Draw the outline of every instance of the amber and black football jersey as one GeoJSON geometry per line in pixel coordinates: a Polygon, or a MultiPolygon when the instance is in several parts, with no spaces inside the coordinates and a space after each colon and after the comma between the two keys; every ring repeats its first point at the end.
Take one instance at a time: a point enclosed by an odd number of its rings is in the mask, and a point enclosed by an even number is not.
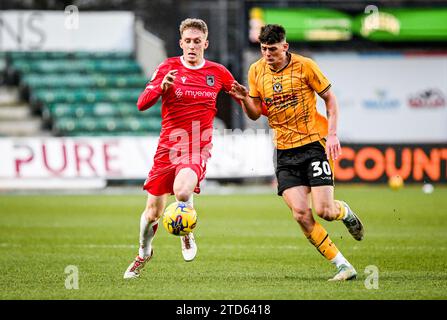
{"type": "Polygon", "coordinates": [[[281,149],[288,149],[297,147],[326,138],[328,131],[327,119],[317,111],[315,93],[322,94],[329,90],[331,84],[313,60],[293,53],[289,53],[289,63],[281,70],[273,71],[263,58],[257,61],[250,66],[248,77],[249,81],[249,93],[252,98],[259,98],[267,112],[270,127],[274,130],[276,148],[281,149]]]}

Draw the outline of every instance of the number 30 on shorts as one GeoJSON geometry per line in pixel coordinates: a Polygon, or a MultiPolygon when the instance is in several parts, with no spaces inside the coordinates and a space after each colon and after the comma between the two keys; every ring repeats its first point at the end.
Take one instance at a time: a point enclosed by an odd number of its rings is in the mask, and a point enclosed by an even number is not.
{"type": "Polygon", "coordinates": [[[321,175],[324,171],[325,175],[331,176],[330,175],[332,174],[330,166],[328,161],[314,161],[316,162],[312,162],[311,164],[313,168],[313,177],[317,177],[321,175]]]}

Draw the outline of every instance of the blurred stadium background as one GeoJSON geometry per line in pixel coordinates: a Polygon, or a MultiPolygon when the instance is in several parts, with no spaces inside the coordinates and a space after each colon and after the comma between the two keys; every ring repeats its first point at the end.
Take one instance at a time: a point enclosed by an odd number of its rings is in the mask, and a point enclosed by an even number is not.
{"type": "MultiPolygon", "coordinates": [[[[0,8],[0,216],[3,233],[1,247],[11,256],[11,239],[20,242],[21,231],[8,228],[32,217],[31,211],[41,212],[42,223],[56,221],[70,223],[58,213],[68,211],[80,225],[83,216],[76,216],[85,200],[72,198],[46,209],[57,198],[26,197],[27,194],[61,193],[106,193],[110,190],[130,190],[134,193],[129,210],[134,216],[116,220],[116,231],[123,224],[130,235],[119,240],[130,245],[135,242],[137,216],[144,205],[144,193],[140,188],[150,168],[160,129],[160,104],[140,114],[134,104],[158,64],[167,56],[180,55],[178,25],[186,17],[200,17],[208,23],[210,46],[206,53],[207,58],[222,63],[244,84],[249,65],[259,58],[259,47],[255,40],[260,26],[265,23],[281,23],[287,30],[291,51],[314,58],[331,81],[340,106],[339,133],[344,153],[336,164],[337,189],[356,205],[370,205],[363,213],[382,217],[376,226],[386,226],[387,208],[372,208],[379,198],[400,201],[404,209],[427,208],[427,216],[434,217],[439,229],[426,229],[423,233],[441,234],[438,240],[441,250],[447,249],[445,236],[447,164],[447,1],[367,1],[359,0],[285,1],[109,0],[56,1],[52,0],[1,0],[0,8]],[[388,178],[400,175],[411,192],[388,193],[388,178]],[[425,183],[436,187],[433,193],[437,198],[423,198],[421,188],[425,183]],[[25,194],[23,198],[10,197],[16,193],[25,194]]],[[[253,123],[227,95],[219,96],[213,152],[203,193],[267,193],[272,196],[273,208],[287,212],[285,206],[278,209],[281,199],[273,198],[275,192],[271,142],[265,118],[253,123]]],[[[445,255],[432,266],[438,280],[423,297],[446,298],[445,255]]],[[[264,198],[255,195],[251,198],[236,198],[239,216],[264,198]]],[[[129,255],[136,248],[118,247],[122,251],[117,274],[127,266],[129,255]]],[[[21,291],[2,292],[2,298],[22,298],[23,286],[21,291]]],[[[205,206],[209,211],[221,210],[212,206],[211,198],[204,198],[205,206]]],[[[96,212],[106,220],[107,201],[99,200],[105,207],[96,212]]],[[[31,295],[25,297],[66,297],[66,294],[31,295]]],[[[1,260],[3,270],[13,267],[7,258],[1,260]]],[[[260,298],[283,297],[260,294],[245,297],[260,298]]],[[[206,209],[203,213],[203,233],[206,234],[206,209]]],[[[412,298],[411,288],[400,296],[412,298]]],[[[104,241],[116,238],[105,233],[104,241]]],[[[422,223],[415,217],[412,226],[422,223]]],[[[229,299],[241,296],[228,294],[229,299]]],[[[319,108],[325,113],[320,99],[319,108]]],[[[210,294],[207,298],[222,297],[210,294]]]]}
{"type": "MultiPolygon", "coordinates": [[[[262,23],[282,23],[287,29],[291,50],[314,58],[331,80],[341,108],[339,135],[344,147],[344,155],[337,164],[337,182],[386,182],[390,176],[399,175],[407,182],[446,183],[447,139],[447,1],[378,1],[372,5],[367,1],[177,1],[30,1],[6,1],[1,2],[0,73],[0,126],[2,157],[0,189],[95,187],[133,182],[139,184],[146,177],[160,128],[160,105],[140,114],[135,107],[135,101],[158,64],[167,56],[180,55],[178,25],[186,17],[201,17],[209,23],[211,44],[206,57],[224,64],[241,81],[245,83],[248,66],[260,56],[255,37],[262,23]]],[[[208,169],[208,180],[240,182],[264,182],[272,178],[271,145],[257,130],[252,138],[215,139],[214,156],[208,169]],[[258,146],[250,152],[245,151],[252,146],[255,138],[258,146]],[[250,161],[263,158],[268,161],[250,161]]],[[[267,129],[266,119],[257,122],[249,121],[224,93],[219,99],[216,129],[267,129]]]]}

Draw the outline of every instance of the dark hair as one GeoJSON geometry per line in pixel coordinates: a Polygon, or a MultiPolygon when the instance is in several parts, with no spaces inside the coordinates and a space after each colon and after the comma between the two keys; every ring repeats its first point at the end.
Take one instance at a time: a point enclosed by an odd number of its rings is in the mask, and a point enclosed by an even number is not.
{"type": "Polygon", "coordinates": [[[273,44],[281,42],[286,39],[285,38],[286,32],[283,26],[276,24],[267,24],[261,28],[261,31],[258,39],[260,43],[265,44],[273,44]]]}

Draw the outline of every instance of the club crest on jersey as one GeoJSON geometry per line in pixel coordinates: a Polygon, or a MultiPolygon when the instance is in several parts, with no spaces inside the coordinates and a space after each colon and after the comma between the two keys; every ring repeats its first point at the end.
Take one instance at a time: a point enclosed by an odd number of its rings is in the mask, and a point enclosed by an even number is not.
{"type": "Polygon", "coordinates": [[[206,77],[206,81],[208,86],[214,86],[215,82],[215,80],[214,75],[207,75],[206,77]]]}
{"type": "Polygon", "coordinates": [[[281,83],[275,83],[273,86],[274,93],[275,92],[279,93],[282,92],[283,89],[281,83]]]}

